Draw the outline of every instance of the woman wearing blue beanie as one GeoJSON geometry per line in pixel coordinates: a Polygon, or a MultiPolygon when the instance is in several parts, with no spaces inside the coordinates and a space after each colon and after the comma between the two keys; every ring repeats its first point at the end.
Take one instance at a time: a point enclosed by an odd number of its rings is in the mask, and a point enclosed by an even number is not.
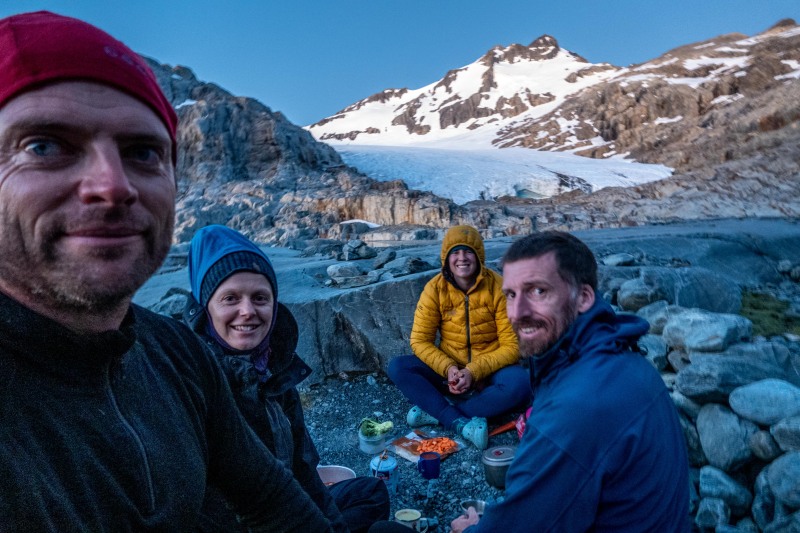
{"type": "MultiPolygon", "coordinates": [[[[278,301],[278,284],[271,262],[260,248],[241,234],[225,226],[213,225],[198,230],[191,242],[189,257],[189,276],[192,295],[184,311],[184,320],[213,350],[224,369],[237,404],[244,417],[269,450],[291,470],[297,480],[331,522],[336,531],[366,531],[373,522],[388,518],[390,503],[385,483],[374,477],[359,477],[326,487],[316,472],[319,456],[307,430],[297,387],[312,371],[295,353],[298,340],[298,326],[291,312],[278,301]]],[[[200,525],[202,531],[241,531],[235,517],[212,486],[206,497],[200,525]]]]}

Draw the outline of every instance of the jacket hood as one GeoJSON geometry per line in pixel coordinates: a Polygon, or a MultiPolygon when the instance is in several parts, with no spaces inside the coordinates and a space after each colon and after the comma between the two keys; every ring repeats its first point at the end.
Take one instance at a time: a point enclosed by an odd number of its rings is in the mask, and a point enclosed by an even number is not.
{"type": "MultiPolygon", "coordinates": [[[[224,258],[243,253],[256,255],[259,259],[258,264],[251,267],[239,261],[234,262],[232,267],[226,272],[225,277],[239,271],[251,271],[263,274],[272,285],[274,300],[278,300],[278,291],[277,280],[272,265],[265,253],[256,245],[237,231],[220,225],[210,225],[199,230],[191,240],[188,263],[189,279],[192,295],[197,302],[203,304],[202,291],[204,280],[214,266],[224,258]]],[[[226,278],[222,277],[217,284],[221,282],[226,278]]]]}
{"type": "Polygon", "coordinates": [[[443,268],[446,266],[449,253],[457,246],[467,246],[474,250],[482,267],[485,263],[485,253],[483,241],[480,235],[476,229],[467,225],[459,225],[451,228],[446,232],[441,249],[440,256],[443,268]]]}
{"type": "Polygon", "coordinates": [[[637,340],[649,330],[649,322],[635,315],[615,313],[609,304],[600,297],[596,297],[595,302],[589,310],[580,314],[555,345],[542,355],[531,358],[532,374],[534,381],[540,380],[554,368],[566,364],[580,357],[581,352],[606,352],[612,354],[630,350],[637,350],[637,340]]]}
{"type": "Polygon", "coordinates": [[[457,287],[457,285],[450,270],[447,258],[452,251],[457,247],[464,246],[468,247],[474,251],[478,259],[479,263],[475,280],[476,284],[481,280],[485,272],[485,251],[482,238],[475,228],[467,225],[460,225],[450,228],[447,232],[443,240],[440,254],[442,266],[441,271],[443,276],[448,282],[457,287]]]}

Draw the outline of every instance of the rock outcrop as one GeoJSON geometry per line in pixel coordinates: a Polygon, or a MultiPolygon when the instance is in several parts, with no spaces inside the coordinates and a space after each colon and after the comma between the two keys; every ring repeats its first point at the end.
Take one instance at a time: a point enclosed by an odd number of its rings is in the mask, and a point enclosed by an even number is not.
{"type": "Polygon", "coordinates": [[[293,240],[338,237],[341,231],[339,223],[354,219],[365,219],[383,225],[418,224],[430,227],[446,227],[457,221],[466,220],[485,223],[451,202],[428,193],[411,191],[401,182],[381,183],[345,166],[336,151],[328,145],[317,142],[309,133],[254,99],[234,96],[216,85],[199,81],[188,68],[162,66],[149,59],[163,89],[179,115],[177,172],[179,189],[175,242],[187,242],[198,228],[211,224],[222,224],[239,229],[258,241],[285,245],[293,240]]]}

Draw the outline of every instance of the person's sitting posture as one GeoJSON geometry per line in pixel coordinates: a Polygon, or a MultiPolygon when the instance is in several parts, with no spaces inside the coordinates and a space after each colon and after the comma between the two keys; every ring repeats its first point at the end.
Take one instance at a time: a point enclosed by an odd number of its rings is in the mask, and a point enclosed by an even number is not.
{"type": "Polygon", "coordinates": [[[427,283],[417,305],[410,340],[413,355],[396,357],[389,362],[388,375],[414,406],[408,413],[407,422],[412,427],[439,423],[470,441],[481,450],[488,446],[488,427],[486,418],[502,414],[524,406],[530,400],[530,388],[526,371],[518,364],[519,352],[515,335],[506,315],[506,304],[500,275],[486,267],[483,241],[475,228],[463,225],[448,229],[441,247],[442,271],[427,283]]]}
{"type": "MultiPolygon", "coordinates": [[[[290,310],[278,302],[278,284],[271,262],[260,248],[238,232],[220,225],[212,225],[199,230],[190,243],[189,274],[192,293],[184,312],[184,319],[216,354],[225,372],[237,403],[246,420],[268,449],[292,471],[295,478],[332,523],[342,529],[346,526],[353,532],[366,531],[372,523],[389,516],[389,496],[385,484],[378,478],[364,477],[342,481],[328,488],[323,484],[316,471],[319,456],[307,430],[297,385],[310,375],[311,370],[295,352],[298,340],[298,326],[290,310]]],[[[201,526],[208,531],[238,530],[234,515],[227,510],[218,492],[212,488],[206,496],[201,526]]]]}
{"type": "Polygon", "coordinates": [[[597,263],[587,245],[568,233],[546,232],[530,235],[513,243],[502,260],[508,315],[519,338],[521,353],[530,358],[533,404],[523,437],[507,473],[504,500],[488,506],[480,519],[473,509],[451,523],[452,532],[532,531],[642,533],[689,532],[689,472],[686,444],[675,406],[657,370],[635,349],[638,338],[649,330],[647,322],[634,315],[617,314],[597,294],[597,263]]]}

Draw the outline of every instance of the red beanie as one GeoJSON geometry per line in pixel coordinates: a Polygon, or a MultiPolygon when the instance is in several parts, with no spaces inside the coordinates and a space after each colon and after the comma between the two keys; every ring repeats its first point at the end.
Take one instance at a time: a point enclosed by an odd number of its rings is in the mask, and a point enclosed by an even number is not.
{"type": "Polygon", "coordinates": [[[98,28],[80,20],[43,11],[11,16],[0,20],[0,107],[20,93],[51,82],[80,79],[93,81],[112,86],[144,102],[158,115],[167,128],[173,144],[173,162],[176,155],[176,139],[177,117],[171,105],[162,92],[152,71],[142,58],[122,43],[98,28]]]}

